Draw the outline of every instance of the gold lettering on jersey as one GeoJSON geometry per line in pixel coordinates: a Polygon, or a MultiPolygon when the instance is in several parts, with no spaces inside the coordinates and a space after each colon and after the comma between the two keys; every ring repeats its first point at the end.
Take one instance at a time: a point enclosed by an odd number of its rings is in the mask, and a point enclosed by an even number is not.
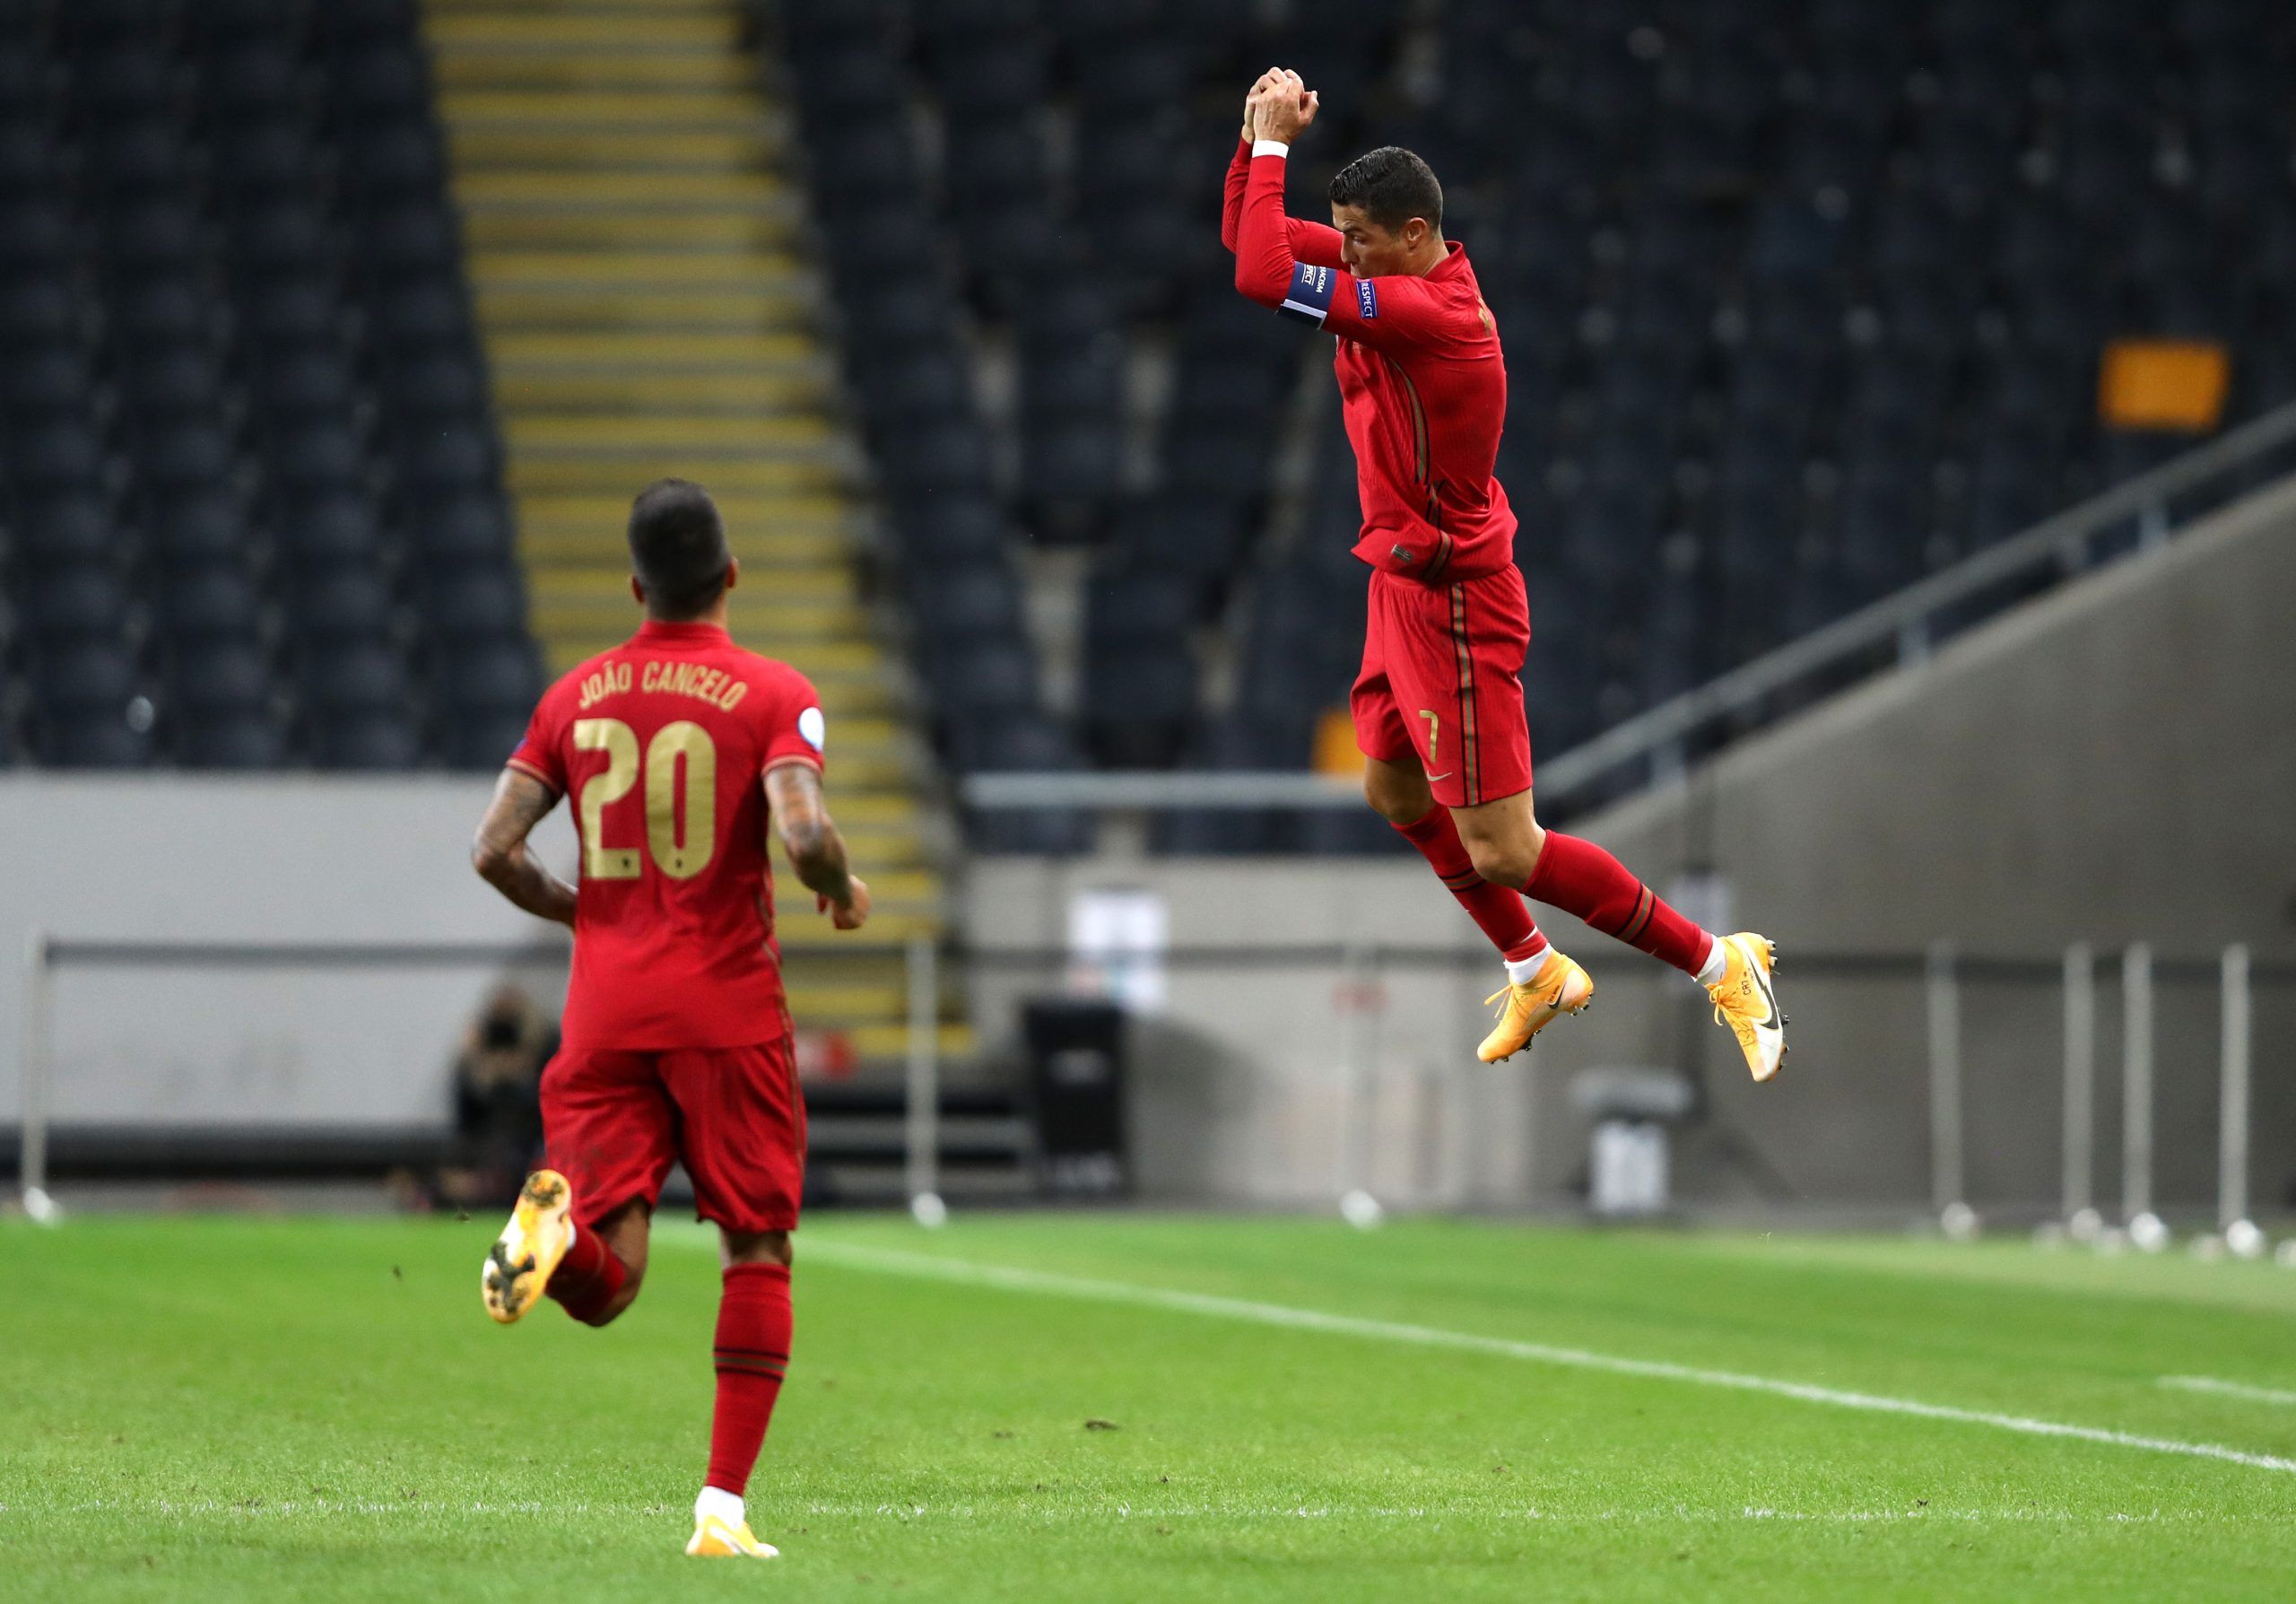
{"type": "Polygon", "coordinates": [[[578,719],[572,727],[572,744],[578,751],[604,751],[608,767],[585,780],[578,798],[583,850],[582,876],[585,880],[632,879],[642,873],[639,850],[633,848],[608,848],[603,841],[604,809],[631,792],[639,779],[639,755],[635,732],[622,721],[611,719],[578,719]]]}
{"type": "MultiPolygon", "coordinates": [[[[642,692],[688,695],[708,702],[723,710],[732,710],[745,696],[750,685],[720,669],[698,663],[646,659],[638,678],[642,692]]],[[[629,689],[626,677],[622,689],[629,689]]]]}
{"type": "Polygon", "coordinates": [[[632,684],[631,665],[627,661],[605,663],[581,681],[578,707],[586,710],[606,695],[629,692],[632,684]]]}
{"type": "Polygon", "coordinates": [[[664,726],[648,743],[645,761],[646,820],[652,858],[664,874],[679,880],[692,878],[709,864],[715,850],[717,753],[710,735],[700,726],[687,719],[664,726]],[[677,826],[682,803],[685,829],[682,840],[677,826]]]}

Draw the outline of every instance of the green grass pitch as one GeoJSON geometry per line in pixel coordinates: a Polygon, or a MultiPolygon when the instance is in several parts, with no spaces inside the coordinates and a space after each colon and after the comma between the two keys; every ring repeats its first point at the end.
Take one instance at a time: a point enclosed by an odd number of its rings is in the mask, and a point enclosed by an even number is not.
{"type": "Polygon", "coordinates": [[[75,1218],[56,1232],[0,1225],[0,1595],[14,1600],[2283,1600],[2296,1589],[2296,1403],[2162,1384],[2169,1375],[2296,1389],[2296,1276],[2273,1267],[1866,1239],[1580,1232],[1473,1223],[1403,1222],[1368,1234],[1315,1221],[1107,1215],[960,1217],[936,1234],[885,1218],[824,1216],[800,1234],[796,1360],[750,1499],[755,1525],[786,1554],[771,1569],[682,1557],[706,1443],[715,1257],[697,1227],[665,1224],[639,1304],[608,1331],[579,1329],[550,1306],[510,1330],[483,1318],[475,1273],[496,1222],[75,1218]],[[2123,1437],[2038,1435],[2013,1420],[2079,1426],[2123,1437]],[[1898,1411],[1904,1400],[1970,1412],[1945,1418],[1898,1411]]]}

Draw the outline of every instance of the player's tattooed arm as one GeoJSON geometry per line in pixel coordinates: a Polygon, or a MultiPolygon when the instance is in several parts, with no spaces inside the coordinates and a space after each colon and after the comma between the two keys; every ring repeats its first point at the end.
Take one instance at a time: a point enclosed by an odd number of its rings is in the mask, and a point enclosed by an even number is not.
{"type": "Polygon", "coordinates": [[[511,767],[504,770],[474,841],[471,857],[475,871],[512,903],[533,915],[572,927],[575,920],[577,891],[539,862],[527,845],[532,829],[557,805],[558,794],[535,776],[511,767]]]}
{"type": "Polygon", "coordinates": [[[808,762],[784,762],[767,769],[763,781],[773,822],[798,879],[817,894],[818,904],[839,930],[859,929],[868,916],[872,902],[866,884],[850,871],[845,843],[827,811],[819,771],[808,762]]]}

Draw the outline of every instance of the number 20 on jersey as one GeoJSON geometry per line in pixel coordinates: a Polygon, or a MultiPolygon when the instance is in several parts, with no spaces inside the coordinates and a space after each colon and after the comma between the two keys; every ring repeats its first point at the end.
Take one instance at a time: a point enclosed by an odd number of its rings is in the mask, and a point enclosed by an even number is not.
{"type": "Polygon", "coordinates": [[[585,879],[633,879],[642,875],[642,852],[649,852],[660,871],[674,879],[691,879],[706,867],[714,855],[717,751],[709,733],[699,724],[683,719],[663,726],[646,745],[642,763],[637,733],[621,719],[600,718],[576,720],[571,728],[573,745],[577,750],[604,752],[608,765],[583,783],[578,797],[585,879]],[[627,797],[643,775],[646,847],[609,848],[603,840],[604,808],[627,797]],[[681,810],[684,825],[683,838],[678,826],[681,810]]]}

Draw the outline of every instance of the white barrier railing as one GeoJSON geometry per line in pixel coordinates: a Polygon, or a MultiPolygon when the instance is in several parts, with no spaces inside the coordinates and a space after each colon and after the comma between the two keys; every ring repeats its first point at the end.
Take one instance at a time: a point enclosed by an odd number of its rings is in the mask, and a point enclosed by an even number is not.
{"type": "MultiPolygon", "coordinates": [[[[1924,955],[1796,954],[1797,972],[1919,979],[1925,996],[1931,1203],[1943,1221],[1976,1223],[1967,1193],[1961,986],[1970,977],[2060,984],[2064,1001],[2061,1210],[2066,1228],[2084,1238],[2105,1228],[2094,1207],[2096,1006],[2095,956],[2085,944],[2070,946],[2058,961],[1971,957],[1941,943],[1924,955]]],[[[2161,974],[2189,983],[2213,981],[2220,999],[2217,1224],[2229,1242],[2258,1236],[2248,1218],[2255,985],[2296,986],[2296,966],[2256,964],[2245,946],[2229,946],[2215,961],[2158,962],[2146,944],[2123,952],[2121,1226],[2137,1242],[2163,1230],[2153,1212],[2154,985],[2161,974]]],[[[563,962],[563,945],[478,943],[314,943],[75,941],[36,932],[27,944],[20,1083],[19,1188],[28,1215],[54,1218],[49,1158],[55,1101],[55,976],[64,966],[396,968],[563,962]]],[[[935,938],[918,937],[906,946],[909,1014],[904,1108],[905,1186],[918,1217],[940,1216],[940,981],[945,957],[935,938]]],[[[1387,949],[1355,944],[1328,946],[1173,950],[1160,955],[1166,967],[1261,965],[1322,970],[1342,976],[1352,995],[1375,991],[1388,968],[1483,964],[1483,955],[1448,949],[1387,949]]],[[[1377,1031],[1352,1006],[1340,1024],[1341,1133],[1333,1172],[1337,1191],[1360,1194],[1365,1187],[1377,1031]]],[[[1055,973],[1073,957],[1065,951],[984,947],[956,950],[954,959],[977,972],[1043,969],[1055,973]]],[[[878,944],[853,949],[881,955],[888,949],[878,944]]]]}

